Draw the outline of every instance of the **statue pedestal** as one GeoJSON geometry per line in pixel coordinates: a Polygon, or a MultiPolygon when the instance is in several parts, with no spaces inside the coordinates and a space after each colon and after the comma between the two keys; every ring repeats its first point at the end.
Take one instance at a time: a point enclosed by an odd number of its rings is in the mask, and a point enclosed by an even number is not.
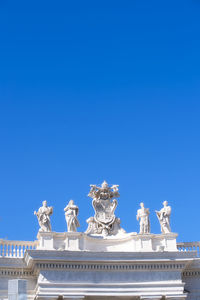
{"type": "Polygon", "coordinates": [[[48,232],[38,232],[37,239],[38,237],[39,243],[37,249],[42,250],[64,250],[64,242],[66,235],[66,233],[48,232]]]}
{"type": "Polygon", "coordinates": [[[105,237],[100,235],[88,235],[84,233],[74,232],[66,232],[62,233],[52,232],[39,232],[37,237],[39,241],[38,248],[36,249],[53,250],[64,250],[75,251],[116,252],[150,252],[177,251],[176,239],[177,235],[176,233],[162,234],[147,234],[125,233],[120,235],[114,236],[109,236],[105,237]]]}
{"type": "Polygon", "coordinates": [[[129,234],[125,234],[118,236],[108,236],[108,237],[84,235],[84,250],[89,251],[103,251],[132,252],[141,252],[164,251],[177,251],[176,241],[177,233],[163,234],[141,234],[131,233],[129,234]]]}
{"type": "Polygon", "coordinates": [[[83,245],[83,237],[82,239],[83,234],[78,232],[68,232],[66,233],[65,244],[65,250],[75,251],[82,250],[83,250],[84,246],[83,245]]]}

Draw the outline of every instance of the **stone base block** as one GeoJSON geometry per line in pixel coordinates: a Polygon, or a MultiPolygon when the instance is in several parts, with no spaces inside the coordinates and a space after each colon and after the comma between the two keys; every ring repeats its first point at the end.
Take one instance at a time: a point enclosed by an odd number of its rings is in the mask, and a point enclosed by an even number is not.
{"type": "Polygon", "coordinates": [[[39,232],[38,235],[39,244],[37,249],[54,250],[87,251],[95,251],[97,252],[101,251],[120,252],[152,252],[157,251],[161,252],[166,251],[177,251],[176,239],[177,235],[176,233],[162,234],[145,234],[145,235],[133,233],[125,234],[118,236],[111,236],[105,237],[98,235],[88,235],[84,233],[74,232],[75,233],[69,232],[62,233],[52,232],[39,232]]]}

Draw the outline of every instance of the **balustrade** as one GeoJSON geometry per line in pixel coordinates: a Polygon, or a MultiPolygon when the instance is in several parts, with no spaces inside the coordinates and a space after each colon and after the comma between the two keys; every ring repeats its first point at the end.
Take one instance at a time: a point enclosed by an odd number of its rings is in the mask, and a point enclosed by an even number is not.
{"type": "Polygon", "coordinates": [[[0,257],[8,257],[17,258],[21,258],[23,257],[26,250],[32,249],[36,249],[38,242],[39,241],[18,241],[4,240],[0,240],[0,257]]]}
{"type": "Polygon", "coordinates": [[[197,251],[198,256],[200,257],[200,242],[179,242],[181,243],[177,243],[177,249],[180,251],[187,251],[185,252],[192,251],[197,251]]]}
{"type": "MultiPolygon", "coordinates": [[[[26,250],[36,249],[38,244],[38,241],[19,241],[3,240],[4,239],[0,240],[0,257],[4,257],[21,258],[23,257],[26,250]]],[[[198,256],[200,257],[200,242],[180,242],[178,243],[177,244],[177,248],[180,252],[184,251],[186,252],[193,251],[197,251],[198,256]]]]}

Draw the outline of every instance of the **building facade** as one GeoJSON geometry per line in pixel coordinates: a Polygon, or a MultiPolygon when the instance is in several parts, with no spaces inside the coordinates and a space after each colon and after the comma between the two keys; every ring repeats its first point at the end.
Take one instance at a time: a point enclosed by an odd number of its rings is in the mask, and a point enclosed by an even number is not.
{"type": "Polygon", "coordinates": [[[170,219],[171,209],[168,203],[163,203],[163,208],[156,213],[161,227],[161,234],[150,234],[149,211],[142,202],[136,216],[140,226],[140,233],[126,233],[120,226],[120,219],[115,216],[114,212],[117,205],[118,189],[116,185],[109,187],[105,181],[101,186],[92,185],[89,195],[92,199],[92,204],[94,208],[94,216],[87,220],[88,228],[85,233],[77,232],[78,223],[78,207],[71,200],[65,209],[65,214],[68,231],[60,233],[51,231],[50,216],[54,210],[45,203],[36,213],[40,227],[36,242],[0,240],[0,299],[14,299],[13,295],[15,294],[15,299],[22,298],[43,300],[48,299],[54,300],[59,299],[139,299],[200,299],[200,271],[199,242],[193,243],[176,243],[177,234],[171,232],[170,225],[170,219]],[[14,285],[19,286],[13,293],[14,285]],[[20,293],[20,285],[23,286],[20,293]]]}

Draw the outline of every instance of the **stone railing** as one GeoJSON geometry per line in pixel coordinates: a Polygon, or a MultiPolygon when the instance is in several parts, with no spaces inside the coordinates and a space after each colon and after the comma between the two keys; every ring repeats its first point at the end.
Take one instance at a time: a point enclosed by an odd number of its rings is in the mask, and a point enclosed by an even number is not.
{"type": "Polygon", "coordinates": [[[177,249],[180,251],[187,251],[185,252],[192,251],[197,251],[198,256],[200,257],[200,242],[179,242],[181,243],[177,243],[177,249]]]}
{"type": "Polygon", "coordinates": [[[4,240],[0,240],[0,257],[6,257],[17,258],[21,258],[23,257],[26,250],[32,249],[36,249],[38,242],[39,241],[18,241],[4,240]]]}
{"type": "MultiPolygon", "coordinates": [[[[23,257],[26,250],[36,249],[38,245],[38,241],[15,241],[0,239],[0,257],[23,258],[21,257],[23,257]]],[[[200,242],[180,242],[178,243],[177,244],[177,248],[180,252],[184,251],[186,252],[193,251],[197,251],[198,256],[200,257],[200,242]]]]}

